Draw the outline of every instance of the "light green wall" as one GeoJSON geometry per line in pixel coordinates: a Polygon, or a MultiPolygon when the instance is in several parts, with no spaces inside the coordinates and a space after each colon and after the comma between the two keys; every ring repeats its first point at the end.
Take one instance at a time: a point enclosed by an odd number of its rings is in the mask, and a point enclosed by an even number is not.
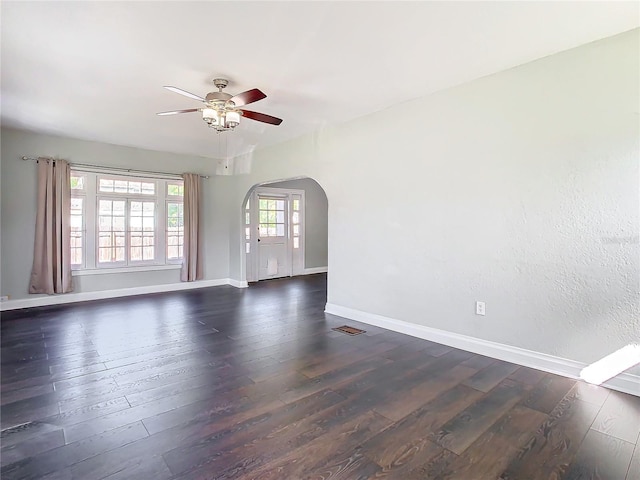
{"type": "MultiPolygon", "coordinates": [[[[36,164],[32,161],[21,161],[22,156],[48,156],[65,159],[73,163],[79,163],[165,172],[178,174],[188,172],[212,175],[216,168],[215,160],[199,157],[174,154],[38,134],[4,128],[1,132],[1,230],[2,234],[1,251],[1,293],[15,299],[36,297],[27,293],[32,261],[36,204],[36,164]]],[[[229,177],[212,176],[202,180],[203,202],[206,207],[203,220],[205,240],[205,279],[228,278],[229,242],[228,230],[230,209],[227,203],[232,182],[229,177]]],[[[180,282],[179,270],[158,271],[74,277],[74,292],[85,292],[180,282]]]]}
{"type": "Polygon", "coordinates": [[[305,190],[305,268],[322,267],[327,267],[328,255],[328,203],[326,195],[321,186],[314,180],[307,178],[270,183],[264,186],[266,187],[296,189],[305,190]]]}
{"type": "MultiPolygon", "coordinates": [[[[499,73],[292,141],[255,152],[251,175],[238,177],[237,204],[251,185],[277,178],[308,176],[319,181],[329,198],[329,302],[335,305],[588,363],[640,339],[639,151],[640,55],[639,29],[499,73]],[[475,316],[476,300],[486,302],[487,316],[475,316]]],[[[231,242],[230,273],[235,279],[242,276],[238,242],[231,242]]],[[[239,238],[240,224],[234,222],[230,238],[239,238]]]]}

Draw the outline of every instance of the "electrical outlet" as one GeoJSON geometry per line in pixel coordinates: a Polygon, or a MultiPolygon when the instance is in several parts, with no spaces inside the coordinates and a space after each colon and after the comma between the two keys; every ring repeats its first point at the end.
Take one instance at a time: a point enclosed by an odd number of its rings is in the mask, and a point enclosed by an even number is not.
{"type": "Polygon", "coordinates": [[[485,302],[476,301],[476,315],[480,315],[484,316],[485,314],[485,302]]]}
{"type": "Polygon", "coordinates": [[[9,300],[9,295],[5,295],[7,296],[0,296],[0,302],[5,302],[9,300]]]}

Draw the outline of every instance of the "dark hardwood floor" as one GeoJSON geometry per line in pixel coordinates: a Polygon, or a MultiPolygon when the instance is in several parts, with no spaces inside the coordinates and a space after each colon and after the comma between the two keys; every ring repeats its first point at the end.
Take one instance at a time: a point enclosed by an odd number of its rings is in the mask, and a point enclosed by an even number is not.
{"type": "Polygon", "coordinates": [[[247,289],[223,287],[13,311],[2,313],[1,479],[151,479],[402,479],[636,480],[640,478],[640,398],[635,397],[324,314],[326,275],[261,282],[247,289]],[[367,333],[352,337],[330,329],[345,324],[365,329],[367,333]]]}

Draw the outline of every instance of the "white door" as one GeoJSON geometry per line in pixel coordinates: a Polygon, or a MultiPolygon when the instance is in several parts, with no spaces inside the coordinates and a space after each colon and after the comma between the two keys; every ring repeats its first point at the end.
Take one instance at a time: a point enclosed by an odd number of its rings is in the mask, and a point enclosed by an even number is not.
{"type": "Polygon", "coordinates": [[[289,248],[289,206],[288,196],[282,196],[258,194],[257,210],[258,216],[258,280],[292,276],[289,248]]]}
{"type": "Polygon", "coordinates": [[[259,280],[287,276],[300,275],[304,273],[305,227],[305,194],[303,190],[263,187],[253,191],[246,203],[244,213],[244,250],[246,266],[246,277],[248,282],[254,282],[259,280]]]}

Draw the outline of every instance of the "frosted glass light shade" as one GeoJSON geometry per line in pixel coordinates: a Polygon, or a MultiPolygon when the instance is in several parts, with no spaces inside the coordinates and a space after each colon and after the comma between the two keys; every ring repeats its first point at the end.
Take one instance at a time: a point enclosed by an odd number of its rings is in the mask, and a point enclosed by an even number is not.
{"type": "Polygon", "coordinates": [[[232,128],[236,126],[240,123],[240,114],[237,112],[232,111],[228,111],[226,114],[226,126],[232,128]]]}
{"type": "Polygon", "coordinates": [[[203,119],[209,123],[216,124],[218,123],[218,115],[216,111],[212,109],[208,108],[204,108],[202,112],[203,119]]]}

